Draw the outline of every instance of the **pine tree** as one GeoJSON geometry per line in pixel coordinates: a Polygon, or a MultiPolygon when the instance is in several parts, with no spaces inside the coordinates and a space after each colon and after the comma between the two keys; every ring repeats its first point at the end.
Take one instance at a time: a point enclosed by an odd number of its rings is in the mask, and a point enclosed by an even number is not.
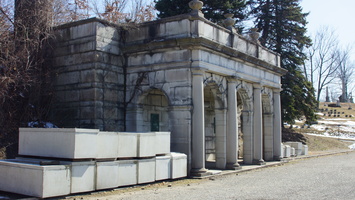
{"type": "MultiPolygon", "coordinates": [[[[235,18],[241,21],[247,18],[247,2],[244,0],[203,0],[204,6],[202,10],[204,14],[205,18],[216,23],[220,22],[221,20],[225,19],[224,14],[227,13],[233,13],[235,18]]],[[[163,18],[183,14],[189,13],[190,11],[188,4],[191,0],[155,0],[156,5],[155,8],[159,11],[158,18],[163,18]]]]}
{"type": "Polygon", "coordinates": [[[315,119],[314,111],[317,105],[312,84],[307,81],[302,72],[301,67],[304,63],[306,56],[303,52],[304,48],[311,44],[311,39],[306,34],[306,19],[307,13],[302,13],[302,9],[299,5],[299,0],[257,0],[253,2],[252,14],[255,16],[255,23],[257,27],[262,33],[260,40],[262,45],[280,54],[281,56],[281,66],[289,72],[286,75],[282,77],[282,90],[281,94],[283,117],[283,121],[293,124],[296,118],[298,118],[304,115],[309,123],[315,119]]]}

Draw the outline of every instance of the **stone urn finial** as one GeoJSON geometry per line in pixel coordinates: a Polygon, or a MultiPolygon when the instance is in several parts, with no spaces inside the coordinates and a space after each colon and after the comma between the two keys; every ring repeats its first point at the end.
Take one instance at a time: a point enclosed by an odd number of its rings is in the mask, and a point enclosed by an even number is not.
{"type": "Polygon", "coordinates": [[[225,16],[223,17],[227,17],[226,18],[224,21],[224,23],[227,28],[227,29],[232,30],[233,26],[234,25],[236,21],[232,18],[232,17],[235,15],[231,13],[227,13],[223,15],[225,16]]]}
{"type": "Polygon", "coordinates": [[[201,11],[201,10],[203,6],[203,2],[198,0],[193,0],[189,2],[189,6],[192,10],[192,14],[195,15],[201,15],[203,16],[202,12],[201,11]]]}
{"type": "Polygon", "coordinates": [[[258,31],[258,28],[251,28],[250,31],[249,36],[252,41],[258,43],[259,45],[259,40],[258,40],[260,36],[260,33],[256,31],[258,31]]]}

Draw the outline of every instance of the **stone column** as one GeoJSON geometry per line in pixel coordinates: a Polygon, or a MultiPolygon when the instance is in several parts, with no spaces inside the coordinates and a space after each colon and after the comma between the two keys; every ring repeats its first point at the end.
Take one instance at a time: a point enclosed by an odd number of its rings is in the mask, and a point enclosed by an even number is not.
{"type": "Polygon", "coordinates": [[[240,166],[237,161],[238,161],[238,128],[237,107],[237,100],[236,81],[232,79],[233,80],[228,80],[228,107],[227,136],[227,169],[235,169],[233,170],[240,168],[240,166]]]}
{"type": "Polygon", "coordinates": [[[204,94],[203,75],[203,71],[199,70],[195,70],[191,73],[193,73],[193,77],[192,81],[193,83],[192,88],[193,86],[192,95],[193,108],[192,123],[192,163],[191,176],[203,176],[207,171],[205,168],[205,128],[204,105],[204,94]]]}
{"type": "Polygon", "coordinates": [[[274,118],[274,141],[273,139],[274,145],[274,159],[276,160],[280,160],[282,159],[281,154],[282,149],[281,146],[282,141],[282,137],[281,122],[282,124],[281,115],[281,104],[280,95],[281,89],[274,89],[273,94],[273,98],[274,118]]]}
{"type": "Polygon", "coordinates": [[[227,113],[225,108],[220,108],[222,109],[216,109],[215,112],[215,116],[216,122],[215,120],[216,126],[216,168],[221,169],[225,169],[226,167],[226,145],[227,141],[226,134],[226,113],[227,113]]]}
{"type": "Polygon", "coordinates": [[[253,105],[254,103],[254,121],[253,119],[254,125],[254,156],[253,163],[256,164],[264,164],[263,155],[263,143],[262,116],[262,111],[261,92],[261,85],[259,84],[255,84],[253,85],[254,89],[253,91],[254,100],[253,105]]]}

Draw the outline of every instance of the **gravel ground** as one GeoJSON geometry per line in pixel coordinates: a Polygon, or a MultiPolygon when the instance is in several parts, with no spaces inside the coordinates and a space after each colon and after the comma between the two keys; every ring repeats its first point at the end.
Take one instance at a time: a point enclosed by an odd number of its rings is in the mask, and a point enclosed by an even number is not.
{"type": "Polygon", "coordinates": [[[176,183],[162,183],[151,186],[141,187],[120,191],[107,192],[84,196],[77,196],[68,199],[110,200],[123,199],[127,200],[131,199],[137,200],[142,199],[146,200],[187,199],[201,199],[205,200],[212,199],[276,199],[349,199],[355,199],[355,152],[343,154],[295,161],[281,166],[270,167],[237,174],[232,174],[220,176],[204,180],[187,180],[176,183]]]}

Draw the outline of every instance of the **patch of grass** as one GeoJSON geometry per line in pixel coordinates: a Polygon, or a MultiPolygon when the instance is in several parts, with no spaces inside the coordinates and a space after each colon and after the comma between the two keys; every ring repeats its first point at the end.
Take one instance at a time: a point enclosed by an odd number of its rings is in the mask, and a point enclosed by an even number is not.
{"type": "Polygon", "coordinates": [[[309,149],[309,151],[321,151],[340,150],[344,150],[348,149],[349,144],[340,140],[332,138],[321,137],[317,136],[308,135],[304,135],[307,141],[306,143],[309,149]]]}

